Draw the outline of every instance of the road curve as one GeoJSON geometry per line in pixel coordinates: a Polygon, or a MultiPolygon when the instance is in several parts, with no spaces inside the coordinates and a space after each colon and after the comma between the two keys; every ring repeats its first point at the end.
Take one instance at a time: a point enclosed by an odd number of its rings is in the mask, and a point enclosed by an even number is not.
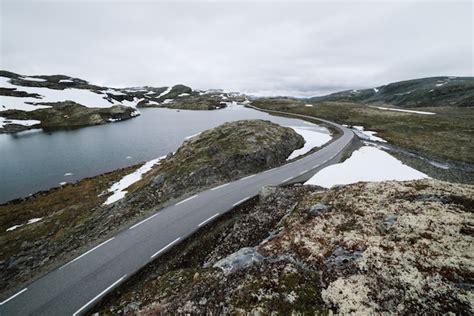
{"type": "Polygon", "coordinates": [[[354,137],[353,132],[347,128],[325,120],[320,120],[342,131],[342,135],[315,153],[282,166],[253,175],[201,192],[196,195],[188,197],[173,205],[162,209],[158,212],[120,232],[112,238],[97,245],[63,266],[51,272],[0,302],[0,315],[78,315],[87,311],[108,292],[160,255],[189,236],[200,228],[236,206],[257,195],[262,186],[285,184],[306,180],[326,166],[337,162],[354,137]]]}

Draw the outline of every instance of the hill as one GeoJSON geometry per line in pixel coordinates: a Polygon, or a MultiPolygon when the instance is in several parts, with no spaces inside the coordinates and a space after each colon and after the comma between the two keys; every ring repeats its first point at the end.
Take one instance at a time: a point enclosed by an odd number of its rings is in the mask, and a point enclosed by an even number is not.
{"type": "Polygon", "coordinates": [[[397,82],[369,89],[355,90],[348,90],[331,94],[326,96],[308,98],[307,100],[311,102],[338,101],[381,105],[386,104],[399,107],[429,107],[452,106],[465,107],[474,106],[474,77],[431,77],[397,82]]]}

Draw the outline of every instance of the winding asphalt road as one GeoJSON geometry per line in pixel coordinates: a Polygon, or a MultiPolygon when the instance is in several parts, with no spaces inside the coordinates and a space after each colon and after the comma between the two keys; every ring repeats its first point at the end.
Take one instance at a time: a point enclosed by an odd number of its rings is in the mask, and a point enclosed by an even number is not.
{"type": "Polygon", "coordinates": [[[321,120],[336,127],[342,131],[342,136],[318,151],[303,158],[277,168],[246,177],[208,190],[182,200],[174,205],[165,208],[119,233],[114,237],[94,247],[68,263],[37,280],[0,303],[0,315],[77,315],[85,312],[107,293],[161,254],[188,237],[200,228],[236,206],[257,195],[261,188],[266,185],[276,185],[307,180],[319,170],[326,166],[338,161],[344,150],[354,138],[352,131],[344,127],[328,121],[321,120]]]}

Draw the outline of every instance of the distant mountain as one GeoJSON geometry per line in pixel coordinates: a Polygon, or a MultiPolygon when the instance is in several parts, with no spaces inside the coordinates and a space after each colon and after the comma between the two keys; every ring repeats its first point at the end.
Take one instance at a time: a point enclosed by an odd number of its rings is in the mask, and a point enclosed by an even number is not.
{"type": "Polygon", "coordinates": [[[307,100],[312,102],[333,101],[339,101],[374,104],[386,104],[401,107],[428,107],[451,106],[465,107],[474,106],[474,77],[431,77],[426,78],[403,81],[393,83],[369,89],[355,90],[349,90],[335,93],[325,96],[308,98],[307,100]]]}

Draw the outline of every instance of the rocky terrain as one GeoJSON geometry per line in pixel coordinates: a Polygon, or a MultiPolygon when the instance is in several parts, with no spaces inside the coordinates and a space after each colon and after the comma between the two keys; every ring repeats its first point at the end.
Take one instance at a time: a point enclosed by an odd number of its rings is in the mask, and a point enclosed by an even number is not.
{"type": "Polygon", "coordinates": [[[122,228],[146,216],[157,207],[162,207],[194,192],[270,168],[283,164],[293,151],[303,146],[304,139],[292,129],[280,126],[268,121],[252,120],[227,123],[202,133],[184,142],[177,152],[162,160],[129,189],[125,198],[109,205],[104,203],[110,194],[109,189],[112,185],[141,166],[136,166],[116,171],[70,184],[45,192],[38,193],[28,198],[9,202],[0,206],[0,277],[3,292],[19,284],[47,272],[81,253],[88,247],[108,238],[122,228]]]}
{"type": "Polygon", "coordinates": [[[269,314],[273,312],[284,315],[294,313],[347,313],[369,314],[392,313],[406,315],[415,313],[468,315],[474,313],[474,238],[473,229],[474,187],[432,180],[405,182],[359,183],[326,190],[313,186],[265,187],[259,196],[204,228],[187,240],[152,263],[107,296],[90,312],[104,314],[150,315],[163,314],[241,314],[252,313],[269,314]]]}
{"type": "Polygon", "coordinates": [[[349,90],[335,93],[325,96],[309,98],[308,101],[315,102],[330,101],[362,103],[365,104],[387,104],[398,107],[407,108],[430,107],[446,106],[469,107],[474,106],[474,78],[470,77],[431,77],[397,82],[369,89],[361,89],[349,90]]]}
{"type": "Polygon", "coordinates": [[[228,93],[218,90],[199,91],[180,84],[170,87],[149,87],[113,88],[94,85],[82,79],[61,75],[43,75],[27,76],[5,71],[0,71],[0,133],[12,133],[35,128],[42,128],[46,130],[63,129],[94,125],[125,120],[140,114],[135,108],[146,107],[162,107],[178,109],[199,110],[212,110],[226,107],[231,102],[243,102],[247,100],[246,96],[236,93],[228,93]]]}

